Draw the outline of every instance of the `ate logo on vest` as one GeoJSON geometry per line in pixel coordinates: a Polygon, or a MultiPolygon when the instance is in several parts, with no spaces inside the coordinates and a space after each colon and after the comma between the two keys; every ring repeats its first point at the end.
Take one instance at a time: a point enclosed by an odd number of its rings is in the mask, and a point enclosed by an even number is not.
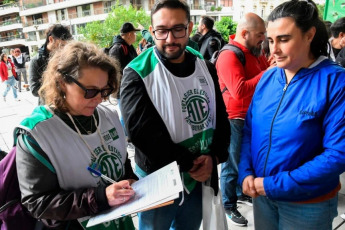
{"type": "MultiPolygon", "coordinates": [[[[120,153],[114,146],[108,145],[108,148],[111,153],[109,155],[103,147],[104,146],[97,147],[94,151],[97,156],[97,159],[92,159],[97,165],[97,169],[103,174],[113,179],[117,180],[122,177],[124,173],[123,169],[124,169],[122,161],[122,157],[120,153]]],[[[99,178],[103,181],[104,185],[105,184],[109,183],[107,181],[101,178],[99,178]]]]}
{"type": "Polygon", "coordinates": [[[198,131],[207,128],[210,123],[211,119],[210,113],[210,109],[209,105],[210,101],[206,91],[201,89],[192,89],[190,90],[189,90],[185,93],[181,103],[183,113],[187,113],[187,116],[185,118],[186,122],[192,127],[192,130],[198,131]]]}

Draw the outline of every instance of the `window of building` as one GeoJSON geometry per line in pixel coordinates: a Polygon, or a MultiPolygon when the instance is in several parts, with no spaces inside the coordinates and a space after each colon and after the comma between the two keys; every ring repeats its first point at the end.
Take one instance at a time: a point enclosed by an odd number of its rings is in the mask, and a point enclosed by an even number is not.
{"type": "Polygon", "coordinates": [[[61,9],[63,10],[57,10],[56,13],[56,17],[58,21],[62,21],[67,19],[66,15],[67,17],[66,9],[61,9]]]}
{"type": "Polygon", "coordinates": [[[42,14],[34,14],[36,15],[32,15],[32,23],[35,25],[39,24],[43,24],[43,18],[42,14]]]}
{"type": "Polygon", "coordinates": [[[220,3],[223,7],[232,7],[233,5],[233,1],[231,0],[221,0],[220,3]]]}
{"type": "Polygon", "coordinates": [[[91,5],[89,4],[85,4],[87,5],[83,5],[81,6],[82,12],[82,16],[90,16],[91,14],[91,5]]]}

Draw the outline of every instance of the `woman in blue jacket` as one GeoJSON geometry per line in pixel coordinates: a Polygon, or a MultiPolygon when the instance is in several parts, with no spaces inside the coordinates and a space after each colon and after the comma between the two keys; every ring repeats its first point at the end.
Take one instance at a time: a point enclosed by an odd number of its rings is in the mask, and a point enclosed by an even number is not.
{"type": "Polygon", "coordinates": [[[312,1],[293,0],[279,5],[270,15],[268,21],[267,35],[271,52],[275,59],[277,67],[267,71],[261,79],[257,87],[247,114],[242,145],[241,159],[239,167],[239,180],[242,184],[244,193],[253,198],[255,228],[260,230],[293,229],[331,229],[333,219],[337,214],[337,193],[340,189],[339,176],[345,169],[345,70],[326,58],[327,54],[327,34],[325,26],[319,18],[317,8],[312,1]]]}

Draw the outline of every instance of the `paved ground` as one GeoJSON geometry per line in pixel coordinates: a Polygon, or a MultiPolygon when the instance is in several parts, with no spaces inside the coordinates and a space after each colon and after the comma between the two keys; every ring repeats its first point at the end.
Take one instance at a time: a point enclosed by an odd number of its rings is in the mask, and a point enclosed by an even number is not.
{"type": "MultiPolygon", "coordinates": [[[[32,96],[31,92],[22,91],[22,93],[18,93],[19,97],[21,101],[18,102],[14,101],[12,92],[8,93],[6,102],[4,102],[2,96],[0,98],[0,149],[7,151],[12,147],[13,141],[13,130],[16,125],[19,124],[22,119],[30,114],[35,106],[37,105],[38,99],[32,96]]],[[[252,208],[246,205],[239,205],[239,210],[249,221],[248,227],[240,227],[232,225],[228,220],[229,229],[236,230],[253,230],[253,215],[252,208]]],[[[339,194],[339,200],[338,211],[339,215],[345,212],[345,189],[343,188],[339,194]]],[[[345,230],[345,225],[343,220],[338,216],[333,223],[333,229],[345,230]]],[[[133,159],[134,154],[134,150],[128,149],[129,155],[133,159]]],[[[3,92],[4,85],[0,83],[0,92],[3,92]]],[[[137,227],[137,217],[133,216],[134,223],[137,227]]],[[[345,180],[342,180],[342,184],[345,184],[345,180]]],[[[109,106],[114,106],[107,103],[105,103],[109,106]]]]}

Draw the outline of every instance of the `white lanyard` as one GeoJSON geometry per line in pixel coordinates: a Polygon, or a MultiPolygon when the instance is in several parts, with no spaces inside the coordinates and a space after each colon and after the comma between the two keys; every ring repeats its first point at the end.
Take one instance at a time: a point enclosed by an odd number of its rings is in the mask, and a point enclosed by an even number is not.
{"type": "MultiPolygon", "coordinates": [[[[81,133],[77,126],[76,125],[72,116],[68,112],[66,113],[72,122],[75,128],[76,129],[79,136],[86,145],[93,156],[97,159],[97,155],[93,152],[91,148],[84,138],[83,138],[81,133]]],[[[92,115],[95,123],[96,129],[101,141],[102,145],[102,146],[106,151],[109,154],[111,154],[104,142],[104,141],[101,134],[98,126],[97,121],[94,115],[92,115]]]]}

